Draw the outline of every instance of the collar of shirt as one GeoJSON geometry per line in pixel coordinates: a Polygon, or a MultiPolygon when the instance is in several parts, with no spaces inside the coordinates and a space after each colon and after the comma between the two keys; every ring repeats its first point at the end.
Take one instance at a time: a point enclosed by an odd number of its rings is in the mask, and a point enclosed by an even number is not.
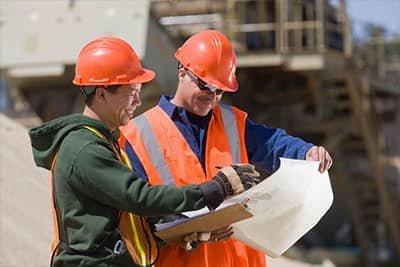
{"type": "Polygon", "coordinates": [[[160,99],[158,104],[169,117],[172,117],[175,111],[178,107],[176,106],[172,103],[170,101],[172,98],[172,96],[166,96],[162,95],[160,99]]]}
{"type": "Polygon", "coordinates": [[[198,116],[194,114],[187,112],[184,108],[175,106],[174,104],[169,101],[173,98],[172,97],[166,96],[162,96],[158,104],[163,110],[171,119],[177,127],[193,151],[199,159],[204,168],[204,164],[205,152],[204,150],[206,141],[206,134],[208,126],[212,113],[211,111],[207,116],[198,116]]]}
{"type": "Polygon", "coordinates": [[[180,120],[184,123],[189,125],[196,126],[202,128],[207,128],[208,123],[211,117],[212,112],[205,116],[199,116],[191,113],[187,111],[182,107],[179,107],[171,103],[172,96],[162,96],[158,104],[163,110],[173,121],[180,120]]]}

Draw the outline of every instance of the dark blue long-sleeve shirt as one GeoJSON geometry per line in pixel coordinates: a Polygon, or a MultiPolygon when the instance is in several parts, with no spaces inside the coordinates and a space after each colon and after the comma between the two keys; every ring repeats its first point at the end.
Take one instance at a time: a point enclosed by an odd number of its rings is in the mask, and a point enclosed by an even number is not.
{"type": "MultiPolygon", "coordinates": [[[[283,157],[297,159],[304,159],[306,152],[314,145],[303,140],[286,134],[284,130],[277,128],[271,128],[264,125],[255,124],[251,119],[246,119],[245,139],[249,162],[266,173],[270,174],[279,168],[279,157],[283,157]]],[[[158,104],[171,119],[175,124],[186,140],[200,161],[204,169],[205,156],[206,132],[211,116],[211,112],[206,116],[201,117],[187,112],[184,108],[178,107],[170,102],[170,97],[162,96],[158,104]]],[[[137,173],[139,177],[147,178],[147,175],[143,167],[136,154],[127,141],[125,148],[132,164],[133,169],[137,173]]]]}

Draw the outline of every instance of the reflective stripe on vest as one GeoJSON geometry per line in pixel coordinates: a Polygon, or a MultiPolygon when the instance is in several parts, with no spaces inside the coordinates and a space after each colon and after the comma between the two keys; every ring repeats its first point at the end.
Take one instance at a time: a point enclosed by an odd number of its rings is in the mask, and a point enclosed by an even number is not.
{"type": "Polygon", "coordinates": [[[244,129],[246,113],[236,110],[229,106],[218,107],[214,108],[207,133],[206,160],[206,169],[204,174],[200,163],[188,144],[176,139],[185,139],[170,119],[161,108],[157,106],[137,117],[127,126],[121,127],[121,131],[124,137],[120,143],[124,147],[125,138],[131,144],[143,165],[148,176],[153,184],[186,184],[185,182],[179,181],[182,175],[188,175],[179,171],[177,167],[186,165],[188,162],[192,162],[198,167],[193,170],[192,177],[196,178],[195,182],[201,183],[207,180],[207,177],[214,176],[217,171],[215,166],[228,165],[233,163],[248,162],[247,153],[244,142],[244,129]],[[167,156],[160,151],[166,151],[165,145],[176,151],[171,153],[184,153],[186,156],[181,162],[176,155],[167,156]],[[151,123],[152,118],[157,118],[158,123],[151,123]],[[239,127],[243,134],[240,136],[239,127]],[[176,158],[173,160],[168,160],[172,157],[176,158]],[[219,136],[215,137],[216,131],[219,136]],[[240,142],[241,138],[243,140],[242,145],[240,142]],[[214,150],[210,153],[208,150],[214,150]]]}
{"type": "MultiPolygon", "coordinates": [[[[158,246],[154,236],[145,218],[126,211],[119,211],[119,226],[118,224],[119,231],[124,241],[128,251],[135,263],[140,266],[147,267],[153,266],[158,257],[158,246]]],[[[54,168],[57,155],[55,155],[52,162],[51,171],[52,176],[51,182],[53,203],[52,208],[53,234],[53,239],[51,248],[52,252],[52,257],[51,264],[53,264],[53,256],[60,242],[59,233],[59,226],[54,191],[54,168]]],[[[117,151],[117,148],[113,145],[115,153],[119,160],[132,170],[132,167],[128,158],[125,152],[121,150],[117,151]]],[[[94,128],[89,126],[82,126],[103,139],[107,139],[101,132],[94,128]]]]}
{"type": "Polygon", "coordinates": [[[154,185],[165,184],[174,184],[178,186],[185,184],[184,178],[187,176],[185,166],[189,162],[196,167],[191,170],[190,176],[193,182],[191,183],[200,183],[206,181],[206,177],[200,163],[188,144],[179,140],[183,137],[173,124],[173,123],[161,108],[156,106],[137,118],[133,120],[126,126],[120,128],[123,138],[120,138],[120,144],[123,145],[125,139],[131,144],[144,168],[150,183],[154,185]],[[151,123],[157,117],[161,123],[151,123]],[[159,149],[149,149],[149,147],[155,145],[159,149]],[[147,123],[136,124],[144,121],[147,123]],[[185,155],[183,158],[182,153],[185,155]],[[189,151],[188,153],[183,151],[189,151]]]}
{"type": "Polygon", "coordinates": [[[227,136],[230,147],[230,150],[232,159],[232,163],[238,163],[242,162],[242,159],[240,147],[238,129],[235,115],[232,110],[231,106],[224,105],[220,105],[222,119],[227,136]]]}
{"type": "MultiPolygon", "coordinates": [[[[152,143],[157,145],[158,157],[162,157],[164,162],[168,167],[169,173],[175,181],[177,186],[181,186],[189,184],[198,184],[212,178],[218,170],[215,166],[225,166],[237,162],[248,162],[247,152],[245,144],[245,133],[246,113],[236,108],[227,106],[215,107],[208,126],[205,153],[205,170],[182,134],[171,119],[160,107],[156,106],[143,114],[140,120],[131,121],[128,125],[121,128],[123,136],[121,143],[128,141],[134,150],[145,170],[150,184],[160,184],[167,183],[162,178],[165,174],[150,159],[155,150],[147,150],[143,144],[148,141],[141,140],[141,136],[147,136],[151,133],[156,140],[152,143]],[[143,132],[143,125],[137,124],[145,120],[149,132],[143,132]]],[[[168,245],[161,248],[159,259],[156,264],[157,267],[211,266],[226,267],[250,267],[254,266],[261,267],[265,266],[265,255],[233,239],[221,242],[205,243],[191,253],[187,253],[177,245],[168,245]]]]}
{"type": "Polygon", "coordinates": [[[137,127],[138,133],[139,131],[140,138],[143,142],[143,143],[153,165],[157,167],[158,171],[163,174],[161,178],[165,184],[174,184],[175,186],[175,181],[168,167],[167,163],[166,163],[158,145],[158,142],[152,130],[149,122],[144,115],[140,115],[133,120],[137,127]]]}

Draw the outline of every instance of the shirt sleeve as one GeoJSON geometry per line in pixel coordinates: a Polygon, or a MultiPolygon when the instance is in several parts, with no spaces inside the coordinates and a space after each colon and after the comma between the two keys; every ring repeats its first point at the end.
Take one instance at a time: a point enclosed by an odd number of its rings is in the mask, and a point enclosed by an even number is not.
{"type": "Polygon", "coordinates": [[[268,174],[271,174],[279,168],[280,163],[279,158],[282,157],[296,159],[305,159],[306,152],[314,145],[299,138],[288,135],[283,129],[275,128],[271,128],[264,125],[257,124],[249,119],[246,119],[246,125],[245,138],[249,161],[258,168],[264,171],[268,174]]]}
{"type": "Polygon", "coordinates": [[[202,186],[192,185],[179,188],[172,186],[150,186],[147,182],[140,178],[133,172],[116,158],[113,152],[107,147],[96,143],[92,143],[85,146],[78,155],[76,159],[72,170],[73,174],[68,177],[67,181],[73,189],[86,196],[108,206],[146,216],[160,216],[179,213],[184,211],[202,208],[207,204],[207,197],[201,187],[202,186]]]}
{"type": "Polygon", "coordinates": [[[131,163],[131,165],[134,171],[138,176],[139,177],[147,181],[148,179],[148,177],[144,168],[142,164],[134,150],[128,141],[126,141],[125,144],[125,152],[126,152],[131,163]]]}

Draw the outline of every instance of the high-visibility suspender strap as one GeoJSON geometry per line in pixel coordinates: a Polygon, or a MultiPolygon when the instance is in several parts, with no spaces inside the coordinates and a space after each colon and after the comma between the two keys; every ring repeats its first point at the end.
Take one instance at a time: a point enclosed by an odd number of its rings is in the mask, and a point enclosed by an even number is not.
{"type": "MultiPolygon", "coordinates": [[[[135,263],[141,266],[152,266],[155,262],[158,256],[158,248],[153,234],[146,220],[142,217],[129,212],[120,211],[119,218],[119,226],[121,234],[126,244],[127,248],[135,263]]],[[[128,158],[124,151],[121,150],[112,144],[116,153],[120,160],[132,170],[132,167],[128,158]]],[[[87,129],[103,139],[109,140],[101,132],[94,128],[89,126],[83,126],[87,129]]]]}

